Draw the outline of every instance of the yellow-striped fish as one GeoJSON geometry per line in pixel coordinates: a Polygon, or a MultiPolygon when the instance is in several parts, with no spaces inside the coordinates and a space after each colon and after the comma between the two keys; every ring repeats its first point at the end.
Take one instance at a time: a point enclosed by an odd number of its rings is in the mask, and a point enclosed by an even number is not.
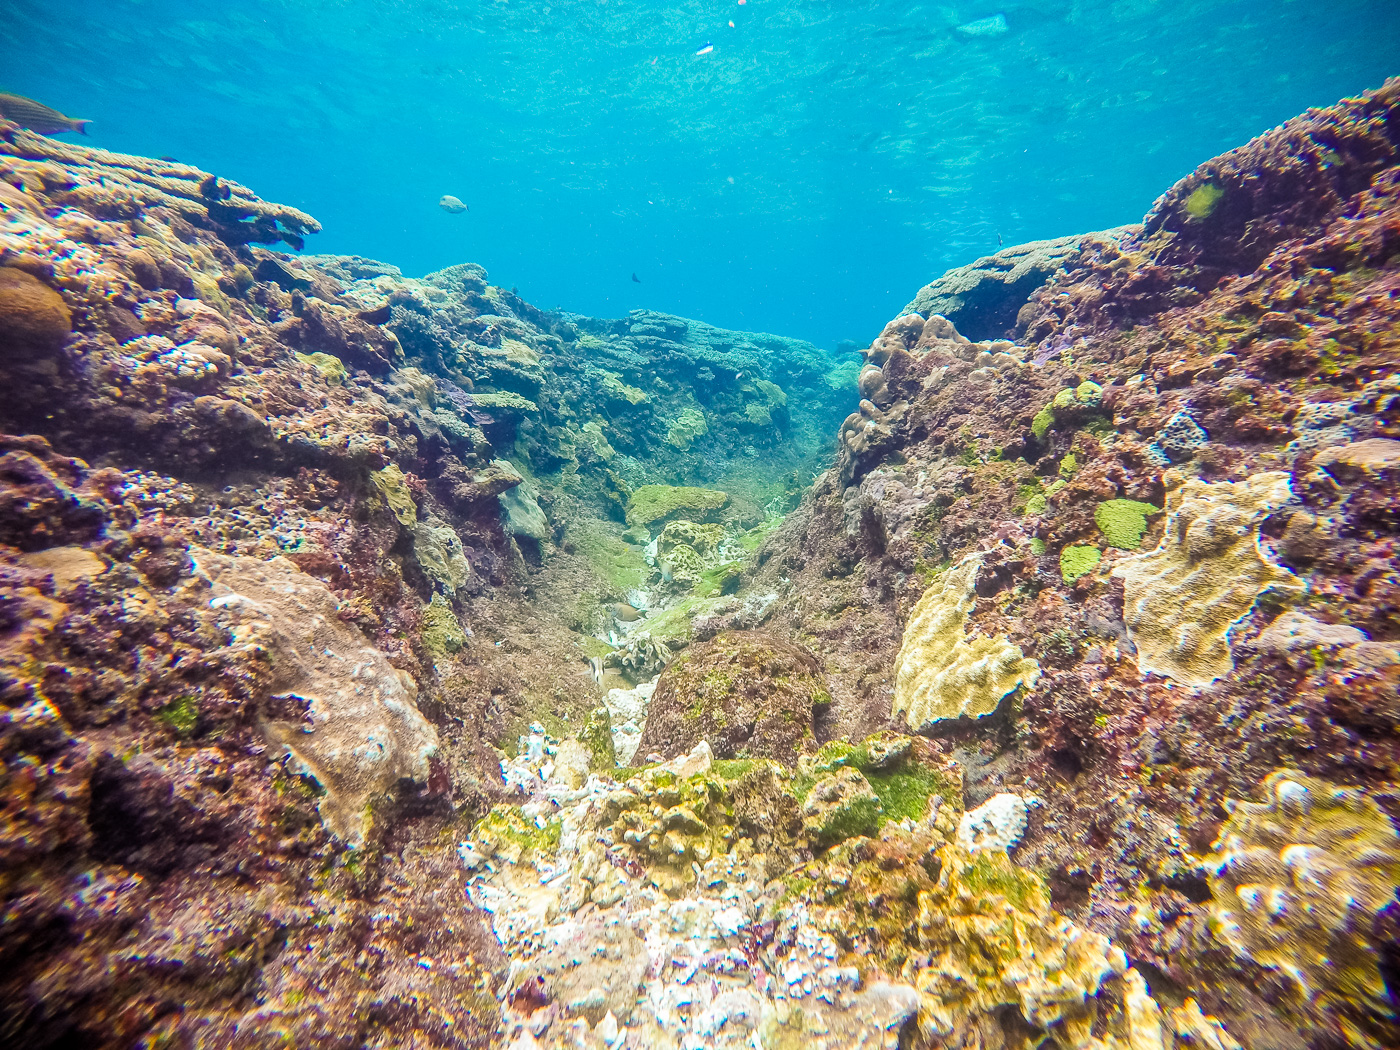
{"type": "Polygon", "coordinates": [[[32,99],[14,94],[0,93],[0,117],[30,130],[46,135],[70,131],[86,134],[86,126],[91,120],[69,118],[56,110],[32,99]]]}

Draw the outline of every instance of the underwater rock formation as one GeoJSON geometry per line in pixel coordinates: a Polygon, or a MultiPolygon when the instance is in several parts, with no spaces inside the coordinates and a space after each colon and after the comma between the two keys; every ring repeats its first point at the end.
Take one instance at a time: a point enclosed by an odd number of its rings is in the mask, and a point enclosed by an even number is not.
{"type": "MultiPolygon", "coordinates": [[[[1303,117],[1205,165],[1163,196],[1141,227],[1069,239],[1036,268],[1020,248],[973,266],[1005,296],[1021,263],[1044,284],[995,331],[979,330],[973,303],[895,317],[856,363],[777,336],[732,332],[649,311],[610,321],[539,311],[468,263],[417,279],[359,256],[291,256],[265,247],[315,232],[315,221],[202,171],[18,135],[0,148],[0,378],[0,758],[0,1042],[24,1048],[165,1046],[666,1047],[1058,1047],[1068,1050],[1391,1047],[1400,1039],[1391,987],[1400,945],[1395,800],[1400,789],[1400,269],[1397,83],[1303,117]]],[[[957,295],[970,270],[929,287],[957,295]]]]}
{"type": "MultiPolygon", "coordinates": [[[[1039,670],[1029,684],[1009,680],[968,719],[908,716],[943,754],[960,761],[968,810],[1000,797],[1035,798],[1013,856],[1018,869],[1043,877],[1052,909],[1123,949],[1133,969],[1114,979],[1127,1012],[1090,1033],[1071,1018],[1059,1045],[1126,1045],[1130,1029],[1155,1045],[1327,1046],[1340,1030],[1356,1045],[1388,1045],[1400,1038],[1391,1003],[1377,998],[1375,979],[1397,955],[1394,888],[1356,892],[1357,908],[1331,925],[1347,945],[1321,949],[1322,926],[1295,933],[1261,904],[1234,935],[1215,916],[1247,906],[1239,887],[1292,885],[1278,847],[1228,885],[1209,860],[1250,811],[1231,800],[1269,797],[1281,767],[1318,798],[1362,798],[1390,799],[1400,781],[1397,528],[1400,351],[1395,246],[1400,243],[1400,159],[1394,151],[1398,80],[1378,91],[1301,117],[1202,167],[1162,197],[1141,228],[1084,237],[1024,307],[1004,346],[950,336],[946,318],[905,314],[891,321],[865,354],[861,408],[844,423],[836,464],[763,546],[749,587],[780,594],[764,630],[799,639],[822,659],[833,702],[817,724],[818,740],[859,738],[906,710],[920,680],[907,665],[911,633],[943,661],[968,644],[999,642],[1039,670]],[[1349,993],[1305,974],[1329,949],[1357,962],[1349,993]],[[1139,981],[1158,1002],[1138,1000],[1139,981]]],[[[1388,853],[1339,847],[1328,871],[1386,871],[1388,853]]],[[[1369,832],[1390,843],[1396,814],[1388,812],[1369,832]]],[[[1287,830],[1307,847],[1325,832],[1287,830]]]]}

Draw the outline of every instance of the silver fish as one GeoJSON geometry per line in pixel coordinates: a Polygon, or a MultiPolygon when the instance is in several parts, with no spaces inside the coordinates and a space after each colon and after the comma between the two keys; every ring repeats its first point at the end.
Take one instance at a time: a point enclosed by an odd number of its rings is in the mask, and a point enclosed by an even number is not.
{"type": "Polygon", "coordinates": [[[54,109],[27,97],[12,94],[0,93],[0,117],[30,130],[46,135],[71,131],[86,134],[86,126],[91,120],[70,118],[54,109]]]}
{"type": "Polygon", "coordinates": [[[595,656],[588,659],[590,673],[596,686],[601,685],[603,677],[604,669],[603,662],[601,658],[595,656]]]}
{"type": "Polygon", "coordinates": [[[438,202],[440,207],[444,210],[452,214],[459,214],[469,210],[468,206],[458,198],[452,195],[443,195],[438,202]]]}

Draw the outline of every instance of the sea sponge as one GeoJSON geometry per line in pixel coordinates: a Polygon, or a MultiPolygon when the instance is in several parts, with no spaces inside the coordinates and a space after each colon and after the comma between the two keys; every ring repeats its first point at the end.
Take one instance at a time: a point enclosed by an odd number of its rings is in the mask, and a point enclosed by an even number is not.
{"type": "Polygon", "coordinates": [[[1361,790],[1344,788],[1282,768],[1271,773],[1262,784],[1264,802],[1234,802],[1211,855],[1212,933],[1243,959],[1279,973],[1293,992],[1288,1008],[1302,1027],[1339,1032],[1353,1048],[1381,1048],[1380,1030],[1393,1034],[1398,1012],[1386,989],[1371,931],[1375,916],[1394,902],[1400,879],[1400,837],[1386,812],[1361,790]]]}
{"type": "Polygon", "coordinates": [[[1137,550],[1147,526],[1146,517],[1161,513],[1162,509],[1152,504],[1128,499],[1114,499],[1100,503],[1095,511],[1095,522],[1111,546],[1126,550],[1137,550]]]}
{"type": "Polygon", "coordinates": [[[975,552],[962,559],[933,582],[912,610],[895,663],[896,678],[892,714],[904,712],[909,726],[916,731],[945,719],[969,716],[977,719],[993,712],[1005,696],[1022,684],[1032,689],[1039,676],[1039,665],[1007,639],[982,636],[966,637],[965,624],[974,604],[974,586],[983,557],[975,552]]]}
{"type": "Polygon", "coordinates": [[[1125,602],[1124,619],[1131,639],[1138,649],[1139,672],[1159,674],[1190,686],[1204,687],[1234,668],[1227,634],[1248,612],[1265,589],[1301,590],[1303,585],[1290,570],[1273,562],[1260,544],[1259,527],[1264,518],[1292,498],[1288,473],[1267,471],[1240,482],[1207,483],[1195,478],[1180,484],[1180,476],[1169,472],[1166,480],[1179,482],[1167,495],[1168,519],[1163,539],[1155,550],[1121,560],[1113,574],[1124,581],[1125,602]]]}
{"type": "Polygon", "coordinates": [[[0,353],[6,355],[49,354],[59,349],[71,331],[72,320],[70,311],[58,293],[25,271],[9,266],[0,268],[0,353]]]}

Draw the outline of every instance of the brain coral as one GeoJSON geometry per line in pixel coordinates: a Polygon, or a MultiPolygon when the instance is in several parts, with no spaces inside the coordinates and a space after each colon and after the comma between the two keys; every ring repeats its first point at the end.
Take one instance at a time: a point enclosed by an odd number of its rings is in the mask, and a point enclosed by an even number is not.
{"type": "Polygon", "coordinates": [[[928,588],[912,611],[895,664],[896,680],[892,714],[905,713],[909,726],[917,730],[944,719],[968,716],[976,718],[992,713],[1004,697],[1020,685],[1035,686],[1040,666],[1006,638],[966,637],[965,624],[974,603],[974,584],[983,559],[980,554],[971,554],[949,569],[928,588]]]}
{"type": "Polygon", "coordinates": [[[1320,1030],[1337,1030],[1351,1047],[1384,1046],[1378,1032],[1395,1033],[1396,1010],[1386,988],[1371,935],[1375,915],[1393,903],[1400,880],[1400,837],[1385,812],[1361,791],[1343,788],[1288,770],[1276,770],[1263,781],[1264,803],[1235,802],[1211,856],[1212,932],[1239,956],[1285,976],[1299,1021],[1320,1030]]]}
{"type": "Polygon", "coordinates": [[[71,314],[59,294],[25,271],[9,266],[0,267],[0,348],[7,352],[24,351],[50,352],[60,347],[71,330],[71,314]]]}
{"type": "Polygon", "coordinates": [[[1208,483],[1192,478],[1167,494],[1168,519],[1163,539],[1154,551],[1125,558],[1113,572],[1125,582],[1125,620],[1131,639],[1137,647],[1139,672],[1160,674],[1186,685],[1203,687],[1234,669],[1227,633],[1249,612],[1258,596],[1269,587],[1296,589],[1303,587],[1291,571],[1272,562],[1258,540],[1261,520],[1292,498],[1288,473],[1267,471],[1245,481],[1208,483]]]}

